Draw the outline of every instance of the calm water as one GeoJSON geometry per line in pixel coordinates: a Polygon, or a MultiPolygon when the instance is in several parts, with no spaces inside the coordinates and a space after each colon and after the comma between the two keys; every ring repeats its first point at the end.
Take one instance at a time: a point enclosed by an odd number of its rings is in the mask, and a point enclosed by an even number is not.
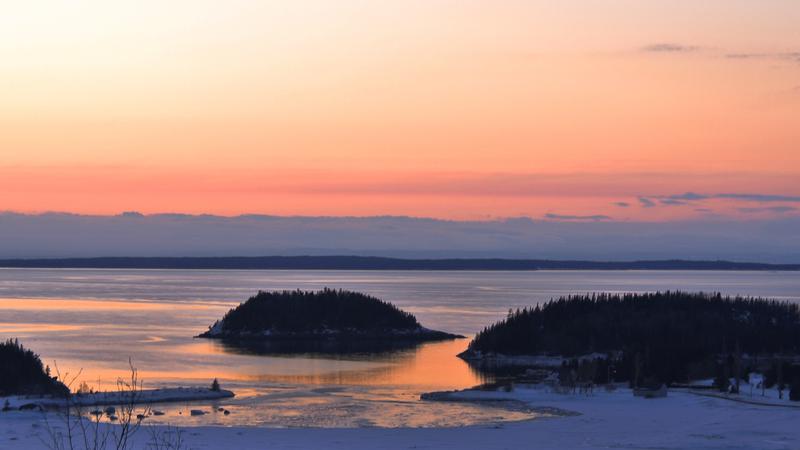
{"type": "Polygon", "coordinates": [[[63,373],[79,374],[82,381],[106,387],[124,373],[130,356],[148,387],[209,383],[216,376],[224,387],[237,391],[237,398],[218,404],[172,405],[162,420],[177,424],[200,424],[282,426],[446,426],[527,418],[527,413],[470,405],[419,402],[420,392],[468,387],[484,381],[455,355],[468,345],[466,340],[422,345],[414,349],[390,353],[334,357],[329,355],[263,356],[235,353],[214,341],[192,339],[227,311],[259,290],[343,288],[370,293],[414,313],[426,327],[470,335],[505,315],[509,309],[533,305],[564,294],[592,292],[636,292],[662,290],[710,291],[800,301],[800,274],[784,272],[656,272],[652,271],[430,272],[103,270],[58,270],[0,269],[0,337],[17,337],[63,373]],[[188,409],[224,406],[233,412],[230,416],[214,414],[188,418],[188,409]]]}

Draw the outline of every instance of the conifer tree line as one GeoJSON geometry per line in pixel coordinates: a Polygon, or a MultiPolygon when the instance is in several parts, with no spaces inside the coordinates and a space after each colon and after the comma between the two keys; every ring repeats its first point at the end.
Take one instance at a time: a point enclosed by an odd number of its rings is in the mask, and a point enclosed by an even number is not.
{"type": "MultiPolygon", "coordinates": [[[[742,355],[748,356],[748,361],[778,354],[800,354],[800,308],[795,304],[751,297],[724,297],[720,294],[692,293],[668,291],[642,294],[617,294],[599,293],[561,297],[533,307],[511,311],[506,319],[489,326],[479,333],[469,345],[468,353],[493,353],[509,355],[557,355],[569,358],[597,353],[607,356],[590,358],[582,363],[576,360],[565,363],[575,371],[587,363],[598,367],[592,371],[594,381],[629,381],[640,384],[645,379],[663,382],[688,382],[690,378],[723,372],[733,376],[742,355]]],[[[738,372],[745,372],[747,368],[738,367],[738,372]]]]}
{"type": "Polygon", "coordinates": [[[304,331],[335,330],[345,330],[350,329],[362,331],[401,330],[411,330],[419,328],[420,324],[412,314],[403,311],[389,303],[365,294],[350,291],[325,288],[319,291],[304,291],[300,290],[267,292],[262,291],[228,312],[223,318],[223,329],[227,331],[244,331],[261,332],[265,330],[300,332],[304,331]]]}
{"type": "Polygon", "coordinates": [[[0,342],[0,396],[24,394],[47,394],[60,395],[68,392],[67,387],[59,381],[51,377],[49,367],[45,367],[38,356],[32,351],[27,349],[15,339],[9,339],[4,342],[0,342]]]}

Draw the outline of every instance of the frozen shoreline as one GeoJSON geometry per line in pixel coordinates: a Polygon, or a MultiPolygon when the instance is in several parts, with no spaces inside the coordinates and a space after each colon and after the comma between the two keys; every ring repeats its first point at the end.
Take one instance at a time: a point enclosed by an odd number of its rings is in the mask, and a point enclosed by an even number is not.
{"type": "MultiPolygon", "coordinates": [[[[234,392],[227,390],[221,390],[215,391],[208,388],[190,387],[148,389],[137,392],[134,403],[138,405],[191,401],[212,400],[235,397],[234,392]]],[[[126,392],[99,392],[81,395],[73,395],[72,401],[74,405],[79,406],[119,405],[130,402],[130,394],[126,392]]],[[[0,397],[0,405],[7,401],[10,409],[18,409],[22,406],[29,405],[36,405],[42,408],[54,408],[66,406],[65,398],[50,397],[11,396],[9,397],[0,397]]]]}
{"type": "MultiPolygon", "coordinates": [[[[465,401],[523,401],[532,408],[551,407],[580,414],[566,417],[551,417],[528,421],[453,428],[303,428],[193,427],[182,428],[184,438],[191,449],[220,449],[225,448],[248,449],[330,448],[337,449],[404,449],[422,446],[426,448],[465,449],[520,448],[530,446],[543,449],[657,448],[674,449],[700,448],[787,449],[800,447],[800,427],[796,427],[798,412],[792,408],[779,408],[735,402],[724,399],[696,395],[683,391],[670,391],[668,397],[659,399],[634,398],[629,389],[618,389],[610,392],[600,389],[591,396],[558,394],[542,386],[518,388],[510,392],[467,390],[449,394],[465,401]]],[[[43,447],[39,439],[41,414],[30,412],[12,412],[0,414],[0,448],[37,449],[43,447]]],[[[137,437],[137,448],[145,448],[148,433],[139,433],[137,437]]]]}

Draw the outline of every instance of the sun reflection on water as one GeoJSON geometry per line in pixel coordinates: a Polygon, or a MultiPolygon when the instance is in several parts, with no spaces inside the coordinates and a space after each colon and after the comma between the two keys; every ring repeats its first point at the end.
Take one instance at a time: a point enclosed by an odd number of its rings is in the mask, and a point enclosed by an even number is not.
{"type": "Polygon", "coordinates": [[[296,353],[253,351],[218,341],[193,337],[224,312],[225,308],[188,302],[144,301],[107,301],[95,299],[7,299],[0,299],[0,333],[17,336],[28,346],[36,350],[63,380],[77,376],[75,387],[84,381],[95,390],[113,390],[117,379],[129,376],[128,357],[137,368],[146,388],[204,385],[218,377],[224,388],[234,390],[238,396],[230,400],[193,402],[155,406],[164,415],[147,417],[149,422],[185,425],[332,426],[454,426],[501,420],[520,420],[532,417],[530,413],[471,405],[423,402],[418,398],[421,392],[471,387],[485,380],[456,355],[467,346],[467,339],[400,346],[389,350],[348,352],[344,354],[316,352],[296,353]],[[199,409],[208,413],[193,417],[191,409],[199,409]],[[222,415],[220,408],[230,412],[222,415]]]}

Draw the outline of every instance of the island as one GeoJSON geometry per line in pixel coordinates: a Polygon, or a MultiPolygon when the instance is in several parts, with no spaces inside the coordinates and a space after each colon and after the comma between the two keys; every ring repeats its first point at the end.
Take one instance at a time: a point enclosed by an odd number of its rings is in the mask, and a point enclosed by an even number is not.
{"type": "Polygon", "coordinates": [[[685,384],[694,380],[713,379],[714,387],[732,392],[749,373],[763,373],[766,388],[776,385],[792,388],[792,396],[800,397],[800,312],[797,304],[759,298],[725,297],[719,294],[674,292],[617,294],[603,293],[569,296],[551,300],[543,305],[509,312],[507,318],[486,328],[477,334],[460,357],[478,367],[490,371],[499,367],[525,367],[527,373],[534,373],[530,368],[550,368],[563,384],[629,382],[633,387],[685,384]]]}
{"type": "Polygon", "coordinates": [[[396,341],[417,342],[436,341],[463,338],[462,336],[423,327],[412,314],[401,310],[392,304],[362,293],[325,288],[319,291],[261,291],[229,312],[198,337],[230,340],[265,341],[307,340],[312,341],[396,341]]]}

